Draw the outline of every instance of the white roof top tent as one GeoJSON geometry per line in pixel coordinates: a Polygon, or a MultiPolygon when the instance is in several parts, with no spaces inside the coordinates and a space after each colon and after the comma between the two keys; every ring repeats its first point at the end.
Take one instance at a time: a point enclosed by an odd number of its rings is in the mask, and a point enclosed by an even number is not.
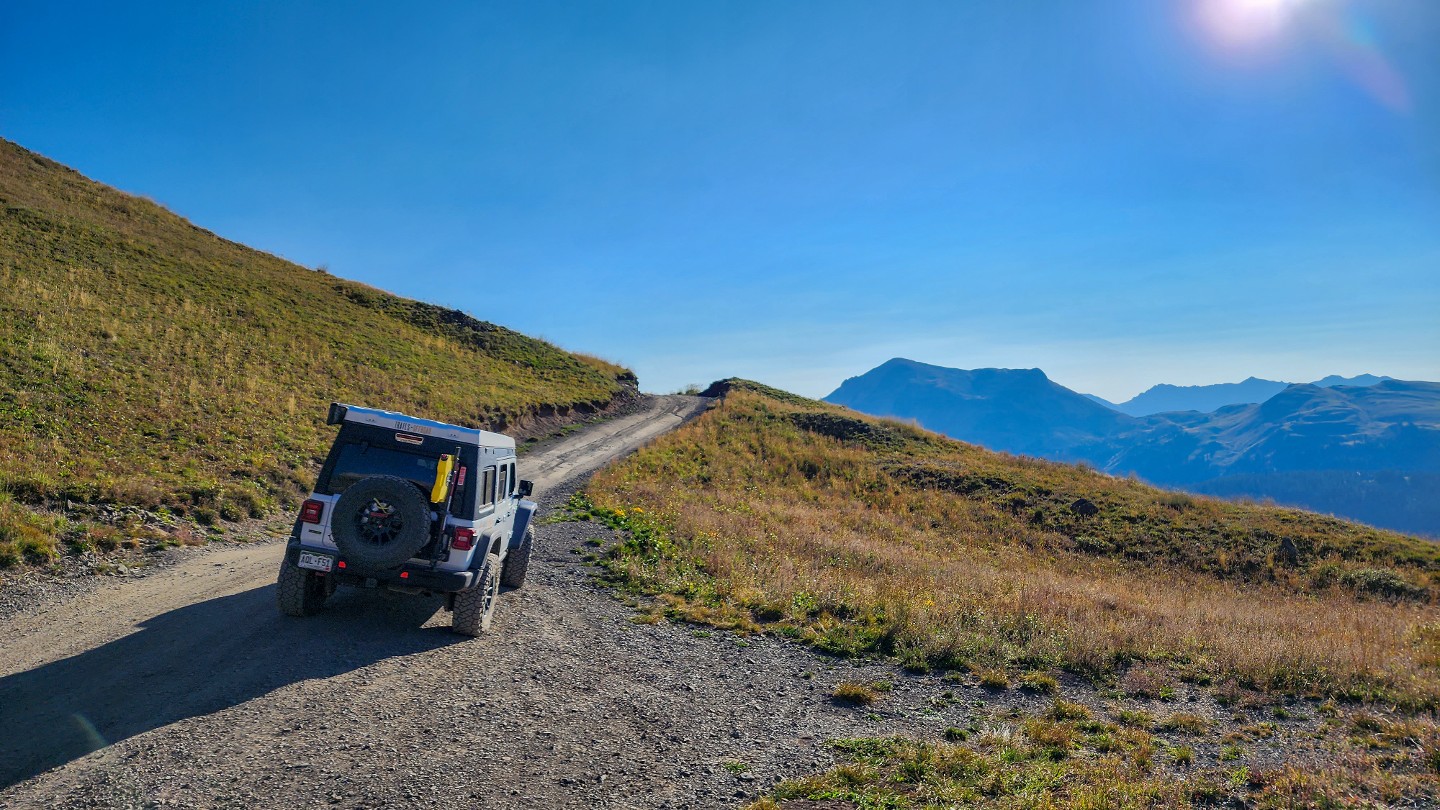
{"type": "Polygon", "coordinates": [[[419,418],[400,413],[338,403],[331,403],[326,424],[333,425],[350,422],[375,426],[420,435],[446,439],[463,444],[486,448],[515,449],[515,440],[506,435],[419,418]]]}

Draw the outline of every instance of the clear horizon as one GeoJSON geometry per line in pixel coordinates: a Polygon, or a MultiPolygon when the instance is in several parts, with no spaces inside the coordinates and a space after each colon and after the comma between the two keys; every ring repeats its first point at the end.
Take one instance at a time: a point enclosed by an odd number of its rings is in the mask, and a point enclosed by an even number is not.
{"type": "Polygon", "coordinates": [[[816,398],[896,355],[951,368],[1038,368],[1067,388],[1121,402],[1156,384],[1197,385],[1261,378],[1293,382],[1366,373],[1440,381],[1440,61],[1440,4],[1408,0],[1097,0],[1077,3],[916,4],[879,13],[873,5],[447,4],[399,13],[389,4],[213,6],[12,3],[0,11],[0,135],[115,187],[151,198],[219,235],[403,295],[433,302],[635,368],[648,391],[741,375],[816,398]]]}

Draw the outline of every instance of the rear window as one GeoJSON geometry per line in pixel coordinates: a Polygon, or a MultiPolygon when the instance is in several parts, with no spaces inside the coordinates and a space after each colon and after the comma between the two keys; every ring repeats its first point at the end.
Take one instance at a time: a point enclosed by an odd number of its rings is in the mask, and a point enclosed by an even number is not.
{"type": "Polygon", "coordinates": [[[475,517],[476,486],[481,483],[476,466],[478,452],[474,446],[461,446],[435,437],[404,434],[385,428],[347,423],[336,440],[316,481],[315,491],[320,494],[337,495],[363,478],[379,475],[395,476],[412,482],[428,497],[433,486],[440,454],[459,451],[462,476],[452,498],[451,514],[469,520],[475,517]]]}
{"type": "Polygon", "coordinates": [[[377,475],[395,476],[412,481],[428,493],[433,485],[438,465],[438,459],[365,444],[348,444],[341,447],[323,494],[338,494],[361,479],[377,475]]]}

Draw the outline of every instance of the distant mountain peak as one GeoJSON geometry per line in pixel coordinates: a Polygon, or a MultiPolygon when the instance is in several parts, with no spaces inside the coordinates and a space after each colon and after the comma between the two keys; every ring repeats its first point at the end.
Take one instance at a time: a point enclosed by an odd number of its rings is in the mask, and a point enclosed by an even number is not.
{"type": "Polygon", "coordinates": [[[1006,369],[1002,368],[954,369],[895,358],[857,377],[848,378],[825,400],[872,414],[916,419],[925,427],[1009,452],[1034,452],[1056,441],[1070,444],[1087,442],[1109,433],[1129,422],[1129,418],[1051,381],[1041,369],[1006,369]]]}
{"type": "Polygon", "coordinates": [[[1388,376],[1379,376],[1367,373],[1363,373],[1349,378],[1338,375],[1330,375],[1312,384],[1322,387],[1333,387],[1342,385],[1367,387],[1395,379],[1388,376]]]}

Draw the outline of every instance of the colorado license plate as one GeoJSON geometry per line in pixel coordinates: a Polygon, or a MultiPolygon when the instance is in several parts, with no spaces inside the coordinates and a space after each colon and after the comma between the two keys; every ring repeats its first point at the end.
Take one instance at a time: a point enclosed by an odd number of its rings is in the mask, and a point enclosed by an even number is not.
{"type": "Polygon", "coordinates": [[[331,572],[334,562],[333,558],[325,555],[303,552],[299,554],[298,567],[326,572],[331,572]]]}

